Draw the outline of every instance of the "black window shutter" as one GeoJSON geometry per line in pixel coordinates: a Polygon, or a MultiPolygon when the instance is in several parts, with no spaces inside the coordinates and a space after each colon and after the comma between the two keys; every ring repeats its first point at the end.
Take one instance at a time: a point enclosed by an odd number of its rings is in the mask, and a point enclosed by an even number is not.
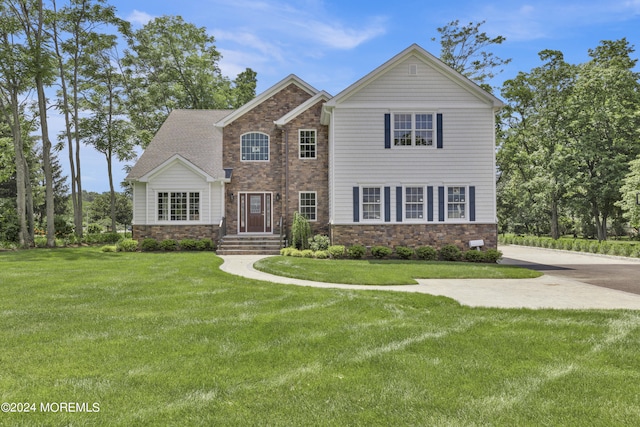
{"type": "Polygon", "coordinates": [[[438,188],[438,201],[439,205],[438,209],[439,221],[444,221],[445,219],[445,187],[441,186],[439,187],[438,188]]]}
{"type": "Polygon", "coordinates": [[[403,212],[403,187],[396,187],[396,221],[398,222],[402,222],[403,212]]]}
{"type": "Polygon", "coordinates": [[[359,187],[353,187],[353,222],[359,222],[359,187]]]}
{"type": "Polygon", "coordinates": [[[437,128],[437,148],[442,150],[443,146],[443,116],[440,112],[437,116],[436,124],[437,128]]]}
{"type": "Polygon", "coordinates": [[[385,222],[390,222],[391,220],[391,188],[389,187],[384,187],[384,200],[385,218],[385,222]]]}
{"type": "Polygon", "coordinates": [[[475,197],[475,186],[470,186],[469,189],[469,217],[470,221],[476,221],[475,197]]]}
{"type": "Polygon", "coordinates": [[[434,208],[434,198],[433,187],[428,185],[427,190],[427,220],[429,221],[433,221],[434,215],[433,216],[434,208]]]}
{"type": "Polygon", "coordinates": [[[390,149],[391,147],[391,115],[388,113],[384,115],[385,137],[385,149],[390,149]]]}

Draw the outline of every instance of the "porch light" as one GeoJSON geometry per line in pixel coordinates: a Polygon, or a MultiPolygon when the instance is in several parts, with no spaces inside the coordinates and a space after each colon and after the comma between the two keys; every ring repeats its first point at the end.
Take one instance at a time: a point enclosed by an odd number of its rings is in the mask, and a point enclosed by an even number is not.
{"type": "Polygon", "coordinates": [[[275,199],[276,201],[280,201],[281,199],[281,195],[280,193],[276,193],[275,199]]]}
{"type": "Polygon", "coordinates": [[[233,192],[229,191],[228,190],[227,194],[230,201],[233,202],[234,200],[234,196],[233,192]]]}

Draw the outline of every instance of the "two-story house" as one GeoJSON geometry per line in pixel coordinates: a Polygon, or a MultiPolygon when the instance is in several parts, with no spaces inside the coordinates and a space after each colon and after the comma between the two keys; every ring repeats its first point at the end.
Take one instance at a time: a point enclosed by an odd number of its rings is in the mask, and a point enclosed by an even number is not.
{"type": "Polygon", "coordinates": [[[216,238],[223,236],[277,236],[287,231],[297,210],[309,219],[314,233],[329,234],[333,244],[437,246],[453,243],[465,248],[470,240],[484,240],[486,247],[497,247],[495,171],[495,114],[503,103],[416,45],[411,46],[332,98],[292,74],[237,110],[210,111],[174,110],[126,178],[134,185],[133,238],[216,238]]]}

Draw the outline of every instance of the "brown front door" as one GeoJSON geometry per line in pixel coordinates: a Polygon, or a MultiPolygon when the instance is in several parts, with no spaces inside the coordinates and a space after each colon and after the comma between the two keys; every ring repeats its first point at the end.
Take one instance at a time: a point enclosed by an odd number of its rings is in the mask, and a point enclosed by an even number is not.
{"type": "Polygon", "coordinates": [[[247,232],[265,232],[265,194],[255,194],[249,193],[246,198],[247,204],[245,210],[247,213],[247,232]]]}

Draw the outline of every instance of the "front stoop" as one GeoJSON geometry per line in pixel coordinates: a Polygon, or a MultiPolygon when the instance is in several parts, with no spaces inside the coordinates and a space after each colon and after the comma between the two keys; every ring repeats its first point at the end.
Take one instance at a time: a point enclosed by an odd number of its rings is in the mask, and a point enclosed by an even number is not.
{"type": "Polygon", "coordinates": [[[219,243],[216,251],[218,255],[279,255],[281,247],[279,235],[226,235],[219,243]]]}

